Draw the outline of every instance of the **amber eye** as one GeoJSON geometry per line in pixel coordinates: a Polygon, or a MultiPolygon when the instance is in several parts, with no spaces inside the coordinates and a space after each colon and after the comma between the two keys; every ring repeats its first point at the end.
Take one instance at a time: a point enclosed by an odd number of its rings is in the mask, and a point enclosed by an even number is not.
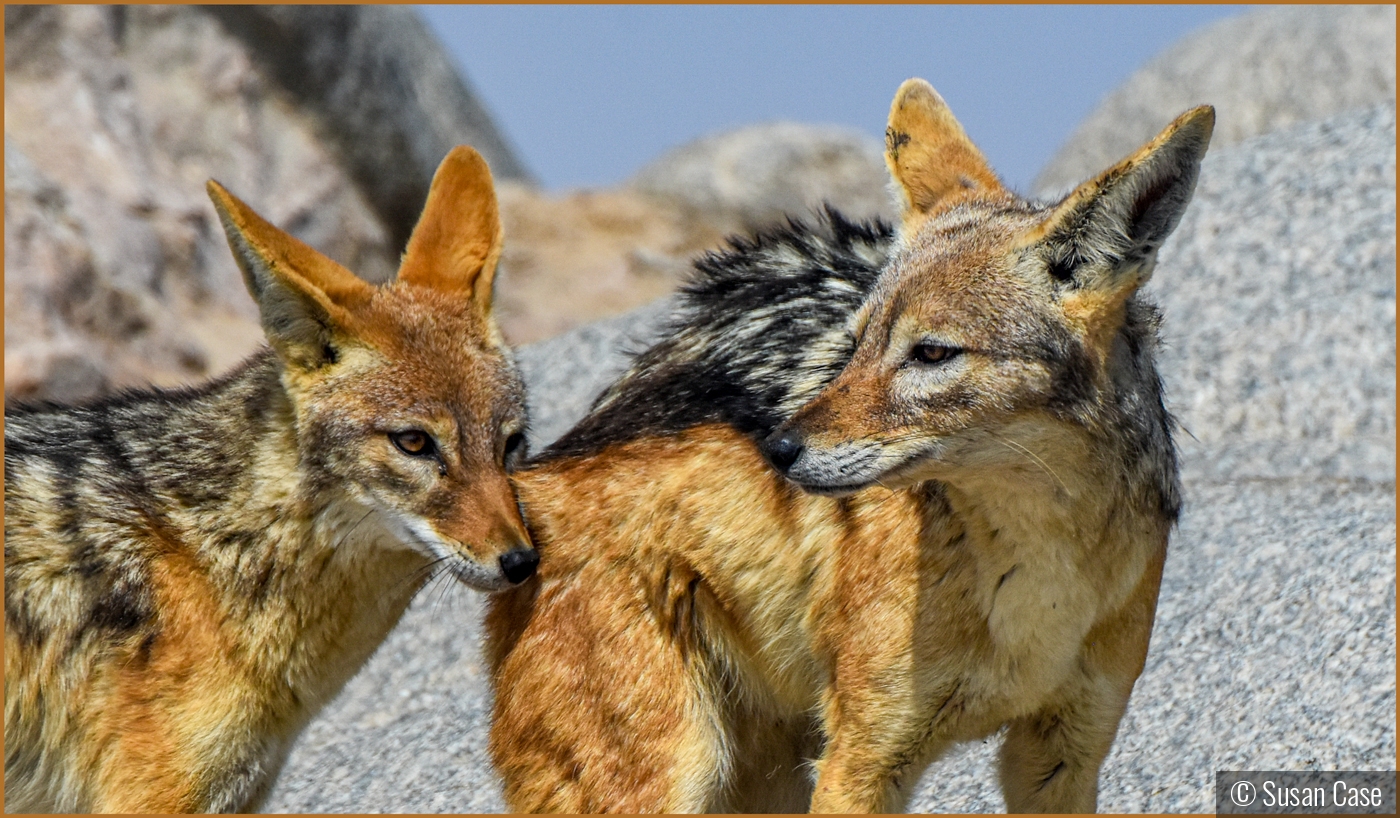
{"type": "Polygon", "coordinates": [[[922,343],[913,347],[910,354],[911,360],[925,364],[936,364],[945,362],[955,357],[963,351],[959,348],[930,343],[922,343]]]}
{"type": "Polygon", "coordinates": [[[433,455],[437,449],[430,434],[420,430],[412,429],[401,432],[391,433],[389,436],[394,445],[402,452],[411,456],[424,457],[433,455]]]}

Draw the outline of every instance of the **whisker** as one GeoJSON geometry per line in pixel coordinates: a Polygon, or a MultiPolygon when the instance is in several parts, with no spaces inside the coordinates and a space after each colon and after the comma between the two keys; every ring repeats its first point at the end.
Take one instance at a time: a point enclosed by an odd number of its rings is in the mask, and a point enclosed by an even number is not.
{"type": "Polygon", "coordinates": [[[431,577],[419,593],[419,598],[427,600],[424,604],[428,607],[430,617],[436,617],[442,601],[442,595],[446,589],[450,589],[455,583],[455,575],[445,566],[441,566],[431,577]]]}
{"type": "Polygon", "coordinates": [[[441,583],[438,583],[437,596],[432,605],[432,611],[435,616],[444,602],[444,600],[449,599],[449,594],[460,584],[455,581],[455,576],[451,576],[448,571],[441,571],[437,576],[447,576],[449,581],[441,583]]]}
{"type": "Polygon", "coordinates": [[[925,437],[924,432],[911,432],[880,440],[880,445],[887,445],[903,443],[912,440],[916,440],[925,437]]]}
{"type": "Polygon", "coordinates": [[[1070,494],[1068,487],[1055,471],[1041,458],[1028,448],[1023,445],[1002,437],[988,430],[986,433],[991,437],[1014,451],[1024,454],[1032,460],[1043,470],[1054,479],[1066,495],[1070,494]]]}
{"type": "Polygon", "coordinates": [[[453,558],[449,555],[436,558],[411,572],[408,576],[400,580],[382,593],[389,595],[395,594],[407,585],[416,584],[427,585],[444,568],[442,564],[453,558]]]}

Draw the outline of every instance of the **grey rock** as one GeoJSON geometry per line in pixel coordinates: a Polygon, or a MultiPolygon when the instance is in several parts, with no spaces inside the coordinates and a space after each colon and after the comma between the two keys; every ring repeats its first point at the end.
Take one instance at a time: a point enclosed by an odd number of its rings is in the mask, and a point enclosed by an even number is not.
{"type": "Polygon", "coordinates": [[[34,166],[22,150],[7,139],[5,146],[5,316],[28,316],[20,332],[7,333],[5,349],[6,390],[9,397],[33,397],[44,384],[46,394],[54,399],[72,401],[98,394],[107,388],[107,376],[85,356],[85,350],[70,333],[63,332],[63,313],[73,309],[72,301],[57,301],[53,296],[73,295],[77,281],[91,280],[94,262],[82,229],[70,213],[63,192],[34,166]]]}
{"type": "Polygon", "coordinates": [[[1395,100],[1396,56],[1396,14],[1394,5],[1358,6],[1276,6],[1224,20],[1184,39],[1147,63],[1099,104],[1040,173],[1033,188],[1046,193],[1063,192],[1132,152],[1188,107],[1208,103],[1216,106],[1218,118],[1213,145],[1219,148],[1271,130],[1320,119],[1353,108],[1395,100]]]}
{"type": "Polygon", "coordinates": [[[255,311],[204,191],[205,180],[215,177],[267,218],[372,282],[392,276],[437,164],[454,144],[477,144],[500,177],[521,177],[524,173],[431,34],[411,9],[367,7],[8,6],[5,11],[6,259],[6,396],[78,400],[125,386],[185,383],[229,369],[262,341],[255,311]]]}
{"type": "Polygon", "coordinates": [[[706,213],[730,213],[752,226],[819,208],[825,200],[852,217],[867,218],[879,215],[891,219],[895,213],[881,146],[876,140],[851,129],[776,121],[709,136],[670,151],[642,168],[628,184],[642,191],[675,199],[706,213]]]}
{"type": "Polygon", "coordinates": [[[92,221],[70,201],[64,190],[33,163],[26,153],[7,136],[5,155],[5,382],[7,399],[81,400],[109,391],[114,384],[141,380],[154,371],[187,377],[198,374],[207,361],[204,350],[185,332],[148,283],[103,255],[103,251],[126,251],[139,258],[140,251],[160,250],[158,238],[129,224],[131,242],[114,247],[91,229],[92,221]]]}
{"type": "Polygon", "coordinates": [[[166,6],[49,6],[6,9],[5,133],[7,148],[23,155],[32,172],[7,162],[6,241],[24,252],[5,254],[5,283],[29,294],[6,302],[6,362],[21,360],[27,365],[6,373],[7,396],[73,398],[128,385],[185,383],[229,368],[261,342],[256,313],[203,188],[207,178],[217,178],[272,221],[373,281],[387,278],[398,265],[386,229],[291,98],[252,63],[246,48],[198,8],[166,6]],[[63,352],[75,348],[101,376],[77,390],[63,352]]]}
{"type": "Polygon", "coordinates": [[[464,79],[459,76],[444,49],[412,8],[389,6],[214,5],[202,7],[239,38],[272,80],[292,94],[300,109],[318,121],[318,133],[334,149],[390,231],[394,247],[403,249],[421,210],[433,172],[446,153],[457,144],[471,144],[483,154],[497,179],[526,179],[528,174],[464,79]]]}
{"type": "Polygon", "coordinates": [[[1169,406],[1189,434],[1177,435],[1187,471],[1219,477],[1307,476],[1395,479],[1395,155],[1395,108],[1387,104],[1260,136],[1207,154],[1193,203],[1163,250],[1149,292],[1165,312],[1162,366],[1169,406]]]}
{"type": "Polygon", "coordinates": [[[1306,479],[1188,483],[1186,511],[1169,556],[1152,651],[1104,777],[1124,782],[1105,804],[1106,810],[1212,812],[1214,770],[1390,769],[1395,757],[1395,482],[1306,479]]]}

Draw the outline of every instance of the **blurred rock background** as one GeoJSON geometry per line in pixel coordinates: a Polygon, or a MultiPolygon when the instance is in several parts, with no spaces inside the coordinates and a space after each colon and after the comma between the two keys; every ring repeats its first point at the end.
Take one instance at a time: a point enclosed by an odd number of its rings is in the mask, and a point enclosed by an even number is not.
{"type": "MultiPolygon", "coordinates": [[[[269,218],[372,281],[390,276],[439,158],[460,141],[477,146],[496,173],[507,236],[496,309],[527,374],[535,450],[566,429],[636,349],[653,337],[689,261],[725,236],[830,201],[851,214],[892,216],[879,144],[861,134],[797,123],[765,123],[711,136],[656,158],[615,189],[541,192],[411,9],[390,7],[9,7],[5,8],[5,386],[7,398],[90,398],[130,384],[189,382],[224,370],[261,341],[254,311],[202,188],[213,175],[269,218]]],[[[1193,206],[1164,250],[1150,292],[1166,310],[1163,368],[1171,408],[1181,421],[1187,506],[1168,564],[1153,651],[1103,778],[1101,810],[1210,812],[1209,777],[1215,769],[1391,769],[1395,756],[1395,10],[1393,6],[1263,7],[1203,29],[1156,57],[1100,104],[1035,182],[1049,196],[1113,163],[1194,103],[1214,103],[1220,121],[1193,206]]],[[[488,694],[478,651],[480,598],[457,587],[433,587],[418,600],[383,649],[304,735],[267,807],[279,811],[472,811],[502,808],[485,755],[488,694]]],[[[994,741],[963,748],[926,780],[913,806],[938,812],[1001,809],[990,765],[994,741]]]]}
{"type": "Polygon", "coordinates": [[[829,199],[860,215],[886,211],[880,146],[863,135],[791,123],[762,125],[707,139],[656,160],[619,188],[550,194],[538,190],[435,39],[410,8],[334,6],[16,6],[5,11],[6,394],[12,398],[81,399],[130,385],[179,383],[222,372],[259,342],[256,315],[203,190],[206,178],[215,177],[265,216],[371,281],[389,278],[416,219],[435,165],[452,145],[465,142],[483,151],[497,178],[508,240],[498,293],[500,322],[511,341],[525,344],[649,302],[673,290],[692,258],[727,235],[829,199]]]}
{"type": "Polygon", "coordinates": [[[1396,83],[1395,7],[1382,5],[1321,7],[1300,5],[1256,11],[1209,26],[1152,59],[1097,106],[1038,175],[1034,188],[1045,195],[1066,191],[1086,177],[1126,155],[1156,134],[1158,128],[1178,113],[1206,101],[1217,106],[1217,122],[1211,145],[1216,149],[1295,124],[1316,121],[1344,111],[1394,99],[1396,83]]]}
{"type": "Polygon", "coordinates": [[[6,303],[6,396],[77,399],[140,383],[177,383],[219,372],[243,357],[261,340],[255,312],[203,189],[205,180],[214,176],[278,224],[372,281],[388,278],[420,208],[435,164],[458,139],[478,145],[504,179],[521,177],[520,167],[416,17],[407,9],[330,7],[11,6],[5,9],[6,303]]]}

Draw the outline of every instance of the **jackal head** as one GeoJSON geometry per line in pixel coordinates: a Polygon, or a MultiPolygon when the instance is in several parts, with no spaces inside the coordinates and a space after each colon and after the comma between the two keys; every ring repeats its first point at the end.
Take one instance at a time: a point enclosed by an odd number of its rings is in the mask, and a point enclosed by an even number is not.
{"type": "Polygon", "coordinates": [[[475,150],[461,145],[444,159],[433,179],[425,208],[411,237],[395,281],[376,287],[269,223],[211,179],[208,189],[250,292],[259,304],[264,331],[282,366],[281,381],[290,400],[301,469],[314,492],[358,504],[396,535],[399,543],[444,563],[462,582],[487,591],[528,579],[537,564],[508,474],[524,457],[524,390],[510,353],[492,317],[493,278],[504,240],[492,180],[486,163],[475,150]]]}
{"type": "Polygon", "coordinates": [[[839,494],[876,484],[899,488],[922,480],[989,471],[1094,429],[1111,403],[1126,412],[1113,394],[1135,377],[1156,379],[1155,370],[1134,373],[1137,338],[1123,327],[1143,317],[1132,297],[1151,275],[1159,247],[1177,224],[1191,196],[1213,126],[1214,110],[1206,105],[1184,113],[1146,146],[1051,205],[1030,202],[1005,189],[932,86],[918,79],[904,82],[892,103],[885,159],[904,202],[896,250],[852,324],[856,352],[838,377],[762,443],[765,454],[778,469],[809,491],[839,494]]]}

